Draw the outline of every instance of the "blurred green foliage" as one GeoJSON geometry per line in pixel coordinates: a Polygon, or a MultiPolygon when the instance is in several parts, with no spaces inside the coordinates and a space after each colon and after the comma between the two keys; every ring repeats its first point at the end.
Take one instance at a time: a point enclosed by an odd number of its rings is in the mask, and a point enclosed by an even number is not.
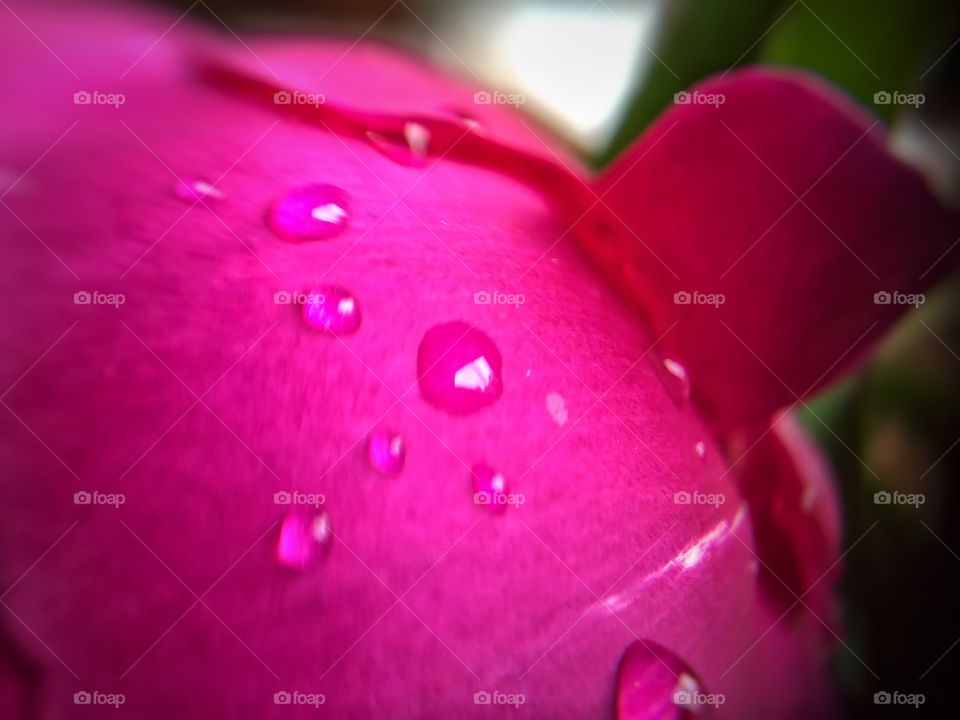
{"type": "Polygon", "coordinates": [[[873,105],[875,92],[896,90],[906,93],[917,91],[924,84],[921,78],[951,42],[960,3],[935,0],[804,0],[792,6],[767,36],[753,59],[757,63],[796,66],[815,71],[844,89],[887,120],[897,108],[892,105],[873,105]]]}
{"type": "Polygon", "coordinates": [[[635,90],[619,128],[606,151],[594,159],[595,165],[603,167],[628,145],[672,102],[674,94],[711,75],[747,64],[777,64],[813,70],[838,85],[888,120],[897,107],[873,104],[873,96],[878,90],[912,92],[930,78],[925,73],[955,39],[960,6],[955,0],[754,0],[745,3],[726,0],[680,0],[666,3],[666,16],[652,50],[658,56],[648,75],[635,90]]]}

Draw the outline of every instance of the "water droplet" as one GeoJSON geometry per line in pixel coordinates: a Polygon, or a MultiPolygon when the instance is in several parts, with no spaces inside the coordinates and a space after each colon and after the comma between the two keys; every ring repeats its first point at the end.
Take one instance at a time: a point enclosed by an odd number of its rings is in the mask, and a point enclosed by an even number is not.
{"type": "Polygon", "coordinates": [[[312,184],[297,189],[278,199],[271,208],[269,221],[272,229],[277,235],[286,240],[319,240],[332,238],[344,230],[349,221],[347,193],[340,188],[326,184],[312,184]]]}
{"type": "Polygon", "coordinates": [[[691,720],[695,718],[709,718],[714,708],[709,702],[713,697],[703,692],[701,683],[687,664],[671,651],[656,643],[649,641],[637,641],[630,645],[622,657],[618,673],[617,720],[691,720]]]}
{"type": "Polygon", "coordinates": [[[307,296],[303,306],[303,319],[310,327],[338,336],[349,335],[357,331],[361,323],[361,314],[356,300],[349,291],[339,286],[327,285],[313,289],[307,296]]]}
{"type": "Polygon", "coordinates": [[[290,512],[283,518],[276,549],[276,558],[282,565],[297,570],[303,570],[316,558],[328,549],[332,541],[332,533],[328,512],[311,513],[297,509],[290,512]]]}
{"type": "Polygon", "coordinates": [[[413,153],[422,157],[426,156],[430,140],[430,132],[422,125],[412,122],[405,123],[403,132],[405,140],[413,153]]]}
{"type": "Polygon", "coordinates": [[[558,426],[562,426],[567,422],[569,414],[565,406],[565,400],[559,393],[551,392],[546,395],[545,401],[546,409],[558,426]]]}
{"type": "Polygon", "coordinates": [[[500,514],[506,510],[508,497],[506,490],[506,481],[503,474],[484,464],[478,463],[473,466],[471,472],[472,485],[475,504],[485,506],[491,513],[500,514]]]}
{"type": "Polygon", "coordinates": [[[428,403],[452,414],[461,415],[475,412],[495,402],[502,394],[502,356],[493,341],[484,332],[462,321],[456,321],[433,326],[424,336],[418,348],[417,364],[420,392],[428,403]]]}
{"type": "Polygon", "coordinates": [[[375,147],[382,153],[399,164],[412,167],[420,167],[424,165],[427,159],[431,136],[430,131],[420,123],[412,122],[406,122],[403,127],[401,138],[395,140],[373,132],[367,132],[367,137],[375,147]]]}
{"type": "Polygon", "coordinates": [[[703,441],[699,441],[695,443],[694,448],[696,455],[701,459],[705,457],[706,451],[706,446],[703,441]]]}
{"type": "Polygon", "coordinates": [[[381,473],[387,475],[396,475],[402,470],[405,460],[406,450],[404,442],[398,433],[382,429],[378,429],[371,433],[368,444],[368,456],[372,466],[381,473]]]}
{"type": "Polygon", "coordinates": [[[662,360],[663,368],[668,372],[668,383],[670,386],[671,394],[678,402],[683,403],[687,402],[690,396],[691,388],[689,376],[687,370],[680,362],[668,357],[662,360]]]}
{"type": "Polygon", "coordinates": [[[475,117],[461,108],[452,106],[446,106],[439,109],[442,114],[452,119],[458,124],[464,128],[462,129],[478,132],[482,132],[482,126],[479,120],[475,117]]]}
{"type": "Polygon", "coordinates": [[[219,190],[207,181],[195,178],[185,178],[178,181],[175,187],[175,195],[180,199],[189,202],[197,202],[204,199],[219,199],[224,196],[219,190]]]}

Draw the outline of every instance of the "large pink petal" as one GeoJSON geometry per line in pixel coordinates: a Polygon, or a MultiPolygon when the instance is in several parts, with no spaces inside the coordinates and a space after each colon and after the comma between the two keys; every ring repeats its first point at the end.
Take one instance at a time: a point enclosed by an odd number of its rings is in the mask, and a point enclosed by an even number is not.
{"type": "MultiPolygon", "coordinates": [[[[0,579],[8,594],[3,626],[42,674],[41,715],[72,716],[75,691],[123,692],[127,702],[109,717],[292,717],[272,696],[278,690],[325,693],[324,715],[338,718],[489,717],[472,699],[480,689],[526,694],[519,717],[582,718],[612,713],[619,657],[640,636],[670,648],[746,717],[779,717],[809,692],[809,681],[768,672],[753,645],[762,631],[749,513],[698,415],[668,392],[648,351],[656,342],[584,262],[573,242],[554,244],[567,228],[551,188],[524,184],[570,174],[503,138],[471,140],[473,155],[431,158],[420,168],[398,165],[358,131],[370,109],[330,96],[336,133],[247,95],[246,67],[212,79],[194,63],[201,47],[207,72],[218,45],[196,40],[186,20],[137,63],[120,109],[72,105],[74,89],[104,90],[166,30],[173,18],[92,18],[72,9],[44,17],[19,7],[32,27],[84,79],[81,87],[38,42],[11,32],[10,66],[38,69],[29,88],[4,74],[5,96],[45,110],[33,124],[7,117],[3,159],[26,175],[5,198],[0,225],[10,272],[4,275],[3,412],[0,579]],[[453,319],[476,323],[503,352],[504,397],[475,415],[453,417],[424,402],[415,387],[417,345],[430,326],[453,319]],[[275,238],[265,223],[266,208],[285,191],[312,182],[336,183],[353,197],[349,230],[331,241],[299,244],[275,238]],[[293,489],[325,494],[335,536],[330,552],[299,576],[276,563],[274,549],[285,508],[274,503],[274,492],[293,489]],[[354,291],[364,314],[359,332],[341,341],[307,330],[291,307],[274,303],[275,292],[312,287],[322,279],[354,291]],[[527,503],[497,518],[472,504],[469,466],[477,461],[500,468],[527,503]],[[397,478],[383,478],[367,467],[363,439],[378,422],[399,429],[408,444],[406,467],[397,478]],[[176,174],[215,180],[224,197],[192,208],[175,196],[176,174]],[[125,294],[121,308],[74,305],[72,295],[82,290],[125,294]],[[123,507],[76,505],[74,492],[124,493],[123,507]],[[473,293],[486,290],[524,295],[521,307],[476,304],[473,293]],[[720,506],[677,503],[678,491],[723,497],[720,506]],[[81,29],[118,55],[84,53],[81,29]],[[756,701],[753,684],[778,688],[756,701]],[[476,168],[485,146],[492,165],[476,168]]],[[[786,657],[813,658],[802,637],[788,634],[786,657]]],[[[387,110],[367,118],[377,130],[405,121],[387,110]]]]}
{"type": "Polygon", "coordinates": [[[950,256],[937,263],[957,238],[958,222],[937,204],[919,175],[890,156],[877,121],[818,79],[795,71],[751,69],[711,79],[693,90],[691,103],[673,106],[600,180],[596,189],[602,200],[595,209],[588,249],[661,332],[678,323],[663,343],[688,369],[696,402],[719,432],[763,422],[774,410],[808,394],[852,364],[908,306],[874,304],[875,292],[920,293],[956,260],[950,256]],[[702,293],[690,304],[677,304],[677,293],[702,293]]]}

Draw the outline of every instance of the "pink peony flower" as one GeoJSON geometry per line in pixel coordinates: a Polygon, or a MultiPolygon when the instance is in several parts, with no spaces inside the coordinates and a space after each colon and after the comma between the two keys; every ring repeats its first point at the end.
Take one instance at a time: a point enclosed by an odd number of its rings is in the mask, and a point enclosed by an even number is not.
{"type": "Polygon", "coordinates": [[[837,502],[828,469],[785,407],[792,407],[852,366],[903,310],[875,293],[917,293],[938,278],[958,224],[929,195],[920,176],[888,155],[880,126],[835,90],[800,72],[753,69],[725,74],[692,90],[725,102],[677,104],[608,170],[593,178],[527,117],[474,101],[472,89],[401,53],[367,42],[236,37],[145,9],[20,1],[5,9],[0,147],[4,276],[0,700],[12,717],[407,718],[668,718],[699,708],[725,718],[820,717],[834,707],[824,661],[842,630],[832,597],[843,553],[837,502]]]}

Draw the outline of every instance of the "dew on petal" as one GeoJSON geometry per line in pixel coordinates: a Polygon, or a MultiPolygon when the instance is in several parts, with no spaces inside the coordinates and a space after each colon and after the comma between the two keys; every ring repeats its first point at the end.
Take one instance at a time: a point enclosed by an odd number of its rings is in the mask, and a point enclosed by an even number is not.
{"type": "Polygon", "coordinates": [[[401,138],[392,138],[373,132],[367,132],[367,137],[375,148],[392,160],[402,165],[412,167],[420,167],[424,165],[428,156],[431,137],[430,131],[420,123],[412,122],[406,122],[403,127],[401,138]]]}
{"type": "Polygon", "coordinates": [[[569,413],[566,407],[564,398],[559,393],[551,392],[546,395],[545,404],[547,410],[551,417],[557,425],[562,427],[568,421],[569,413]]]}
{"type": "Polygon", "coordinates": [[[280,198],[274,203],[270,211],[269,221],[272,229],[279,237],[288,240],[318,240],[329,239],[341,233],[347,226],[349,219],[347,193],[340,188],[327,184],[312,184],[294,190],[280,198]]]}
{"type": "Polygon", "coordinates": [[[371,433],[368,443],[368,455],[371,465],[383,475],[395,475],[401,471],[405,462],[406,448],[402,438],[398,433],[384,429],[378,429],[371,433]]]}
{"type": "Polygon", "coordinates": [[[482,132],[482,126],[479,120],[474,116],[461,108],[451,106],[440,108],[440,112],[452,119],[466,130],[478,132],[482,132]]]}
{"type": "Polygon", "coordinates": [[[174,192],[179,199],[189,202],[196,202],[206,199],[219,199],[223,197],[222,192],[205,180],[194,178],[183,178],[177,182],[174,192]]]}
{"type": "Polygon", "coordinates": [[[706,451],[706,444],[702,441],[697,441],[694,446],[694,450],[697,456],[702,459],[705,457],[706,451]]]}
{"type": "Polygon", "coordinates": [[[349,335],[357,331],[361,323],[360,309],[352,293],[341,287],[333,285],[326,285],[315,288],[309,292],[303,305],[303,318],[307,325],[313,328],[333,335],[342,336],[349,335]]]}
{"type": "Polygon", "coordinates": [[[673,652],[654,642],[641,640],[631,644],[621,658],[618,675],[617,702],[617,720],[692,720],[696,718],[711,718],[716,705],[716,696],[705,694],[701,683],[690,667],[673,652]]]}
{"type": "Polygon", "coordinates": [[[412,122],[407,122],[404,126],[403,136],[412,153],[422,157],[427,155],[430,138],[430,132],[422,125],[412,122]]]}
{"type": "Polygon", "coordinates": [[[281,565],[296,570],[304,570],[329,547],[332,540],[332,532],[328,513],[324,511],[313,513],[298,509],[290,512],[283,519],[276,548],[276,558],[281,565]]]}
{"type": "Polygon", "coordinates": [[[502,514],[507,508],[509,496],[506,491],[506,480],[502,473],[482,463],[477,463],[472,467],[471,474],[474,504],[483,506],[493,514],[502,514]]]}
{"type": "Polygon", "coordinates": [[[451,414],[462,415],[475,412],[495,402],[502,394],[502,356],[491,338],[480,330],[462,321],[456,321],[433,326],[424,336],[419,346],[417,359],[418,381],[421,393],[428,403],[451,414]]]}
{"type": "Polygon", "coordinates": [[[662,365],[667,375],[666,380],[671,396],[679,403],[685,403],[689,400],[691,392],[691,387],[689,375],[686,369],[681,363],[674,359],[667,357],[662,359],[662,365]]]}

